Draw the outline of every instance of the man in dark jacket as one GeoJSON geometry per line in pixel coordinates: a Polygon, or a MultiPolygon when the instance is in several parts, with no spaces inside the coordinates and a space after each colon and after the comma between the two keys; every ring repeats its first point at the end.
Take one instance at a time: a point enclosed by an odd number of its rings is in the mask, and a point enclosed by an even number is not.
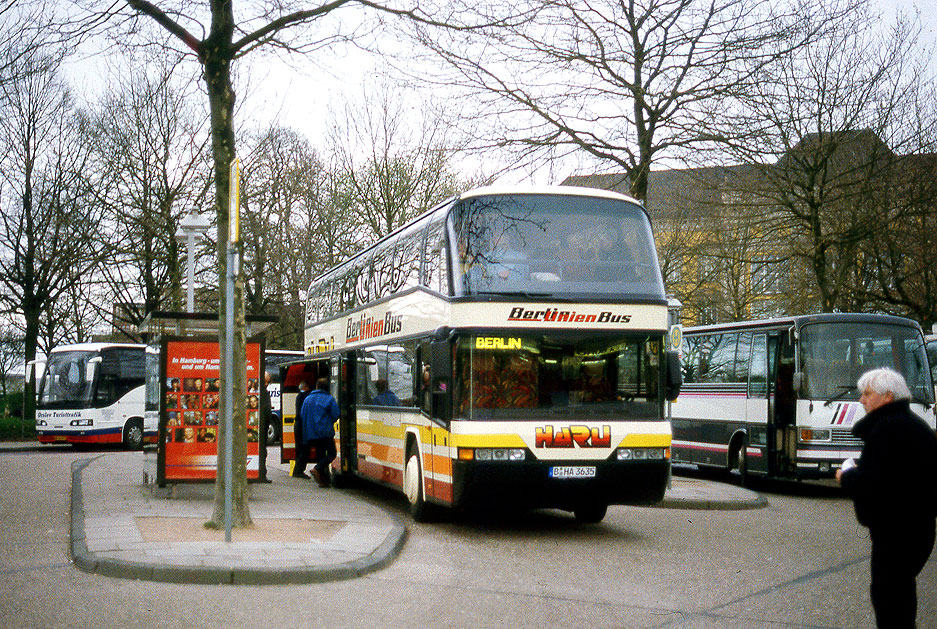
{"type": "Polygon", "coordinates": [[[844,490],[853,500],[858,521],[871,531],[871,600],[879,627],[914,627],[917,607],[916,578],[931,554],[935,540],[937,461],[937,434],[910,409],[910,390],[899,372],[884,368],[867,371],[859,380],[860,401],[868,414],[855,424],[852,432],[864,441],[860,459],[853,468],[848,461],[836,475],[844,490]]]}
{"type": "Polygon", "coordinates": [[[331,485],[329,466],[336,456],[334,423],[339,417],[339,408],[336,401],[328,392],[328,381],[325,377],[317,379],[317,390],[311,392],[304,400],[301,411],[303,438],[307,445],[316,448],[316,463],[312,473],[320,487],[327,487],[331,485]]]}

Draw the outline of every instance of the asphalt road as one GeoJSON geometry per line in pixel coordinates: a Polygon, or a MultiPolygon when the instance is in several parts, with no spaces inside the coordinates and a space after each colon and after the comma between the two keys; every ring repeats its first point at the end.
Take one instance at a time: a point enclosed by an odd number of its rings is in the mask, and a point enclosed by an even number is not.
{"type": "MultiPolygon", "coordinates": [[[[469,627],[874,627],[867,591],[869,542],[865,531],[856,524],[851,505],[832,486],[773,484],[756,487],[767,495],[769,507],[742,511],[706,511],[613,507],[600,526],[579,526],[565,512],[541,511],[494,517],[475,516],[427,524],[412,524],[403,552],[391,566],[361,579],[307,586],[202,586],[129,581],[83,573],[70,564],[68,553],[70,463],[94,454],[68,449],[0,454],[0,617],[8,627],[96,626],[101,627],[294,627],[469,627]]],[[[919,579],[919,627],[937,627],[937,558],[933,557],[919,579]]],[[[404,502],[399,496],[374,487],[368,497],[404,517],[404,502]]]]}

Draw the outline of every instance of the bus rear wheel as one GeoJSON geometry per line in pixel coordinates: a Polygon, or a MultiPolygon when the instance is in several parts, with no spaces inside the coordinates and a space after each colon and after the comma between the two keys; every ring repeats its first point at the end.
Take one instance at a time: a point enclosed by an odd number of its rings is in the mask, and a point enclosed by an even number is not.
{"type": "Polygon", "coordinates": [[[422,468],[419,455],[418,448],[412,447],[409,451],[408,457],[405,468],[404,479],[404,491],[409,504],[409,511],[414,520],[418,522],[423,522],[427,520],[428,513],[427,512],[428,507],[425,500],[423,485],[422,468]]]}
{"type": "Polygon", "coordinates": [[[268,446],[279,442],[281,435],[281,428],[278,419],[275,415],[271,415],[268,421],[267,427],[266,442],[268,446]]]}
{"type": "Polygon", "coordinates": [[[128,421],[123,430],[123,444],[126,449],[131,450],[142,450],[144,439],[143,423],[141,419],[136,418],[128,421]]]}

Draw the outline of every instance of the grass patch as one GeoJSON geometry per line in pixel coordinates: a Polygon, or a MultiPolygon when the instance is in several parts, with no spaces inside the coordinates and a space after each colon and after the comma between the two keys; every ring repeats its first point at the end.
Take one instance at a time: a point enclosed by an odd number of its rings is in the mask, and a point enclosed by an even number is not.
{"type": "Polygon", "coordinates": [[[16,440],[25,439],[30,440],[36,438],[35,424],[32,422],[28,422],[24,425],[21,417],[5,416],[0,416],[0,440],[16,440]]]}
{"type": "Polygon", "coordinates": [[[23,392],[16,392],[0,398],[0,440],[36,439],[35,423],[31,421],[24,423],[22,418],[23,406],[23,392]]]}

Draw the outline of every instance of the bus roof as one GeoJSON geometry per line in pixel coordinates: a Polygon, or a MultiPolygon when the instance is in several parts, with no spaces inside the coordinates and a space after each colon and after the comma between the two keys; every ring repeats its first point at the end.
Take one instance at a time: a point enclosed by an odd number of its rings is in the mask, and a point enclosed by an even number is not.
{"type": "Polygon", "coordinates": [[[863,313],[819,313],[808,315],[796,315],[771,319],[754,320],[685,327],[683,331],[684,335],[711,332],[757,329],[784,328],[793,326],[799,328],[810,323],[849,322],[856,322],[898,325],[920,328],[916,321],[906,318],[892,315],[863,313]]]}
{"type": "Polygon", "coordinates": [[[515,186],[496,185],[482,187],[467,191],[458,195],[459,200],[494,195],[561,195],[570,196],[593,197],[625,201],[641,205],[636,199],[613,191],[577,186],[515,186]]]}
{"type": "Polygon", "coordinates": [[[92,343],[82,343],[62,345],[52,349],[50,354],[62,352],[89,351],[100,351],[109,348],[132,348],[145,349],[146,346],[142,344],[111,342],[96,342],[92,343]]]}

